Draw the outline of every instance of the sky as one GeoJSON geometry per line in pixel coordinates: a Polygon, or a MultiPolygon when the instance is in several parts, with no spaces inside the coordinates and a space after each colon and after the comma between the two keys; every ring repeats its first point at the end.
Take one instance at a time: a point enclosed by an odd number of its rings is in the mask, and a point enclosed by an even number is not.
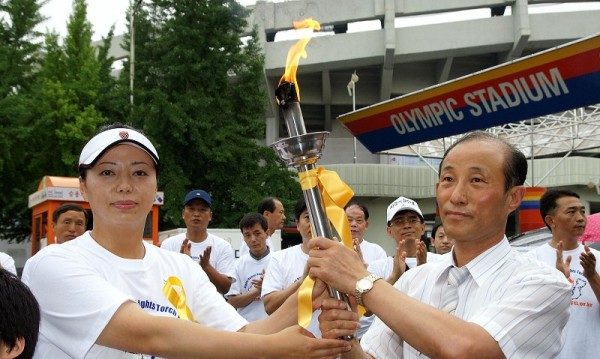
{"type": "MultiPolygon", "coordinates": [[[[129,0],[88,0],[88,20],[92,23],[94,32],[93,40],[98,40],[107,35],[111,26],[115,24],[115,34],[121,34],[125,32],[125,15],[128,8],[129,0]]],[[[49,0],[47,4],[41,9],[44,16],[48,18],[45,22],[41,24],[39,29],[44,32],[48,29],[56,31],[63,37],[66,33],[66,24],[72,9],[72,0],[49,0]]],[[[396,21],[396,27],[411,26],[442,22],[470,19],[474,18],[489,17],[489,9],[455,12],[451,17],[446,14],[415,16],[409,18],[405,17],[396,21]]],[[[530,6],[530,12],[575,11],[582,11],[596,9],[600,9],[600,2],[592,3],[558,4],[545,4],[530,6]]],[[[379,20],[357,24],[350,24],[348,32],[362,31],[379,28],[379,20]]],[[[237,0],[244,5],[254,4],[257,0],[237,0]]],[[[281,34],[281,38],[288,38],[285,34],[281,34]]],[[[510,14],[510,7],[505,14],[510,14]]],[[[273,2],[280,2],[285,0],[277,0],[273,2]]]]}
{"type": "MultiPolygon", "coordinates": [[[[92,23],[94,33],[93,40],[98,40],[107,35],[111,26],[115,25],[115,34],[121,34],[126,32],[126,11],[128,10],[129,0],[87,0],[88,8],[88,20],[92,23]]],[[[66,24],[72,11],[72,0],[49,0],[47,4],[41,8],[42,15],[48,18],[40,27],[41,31],[46,32],[46,29],[56,31],[63,37],[66,33],[66,24]]],[[[238,0],[238,2],[244,5],[254,4],[256,0],[238,0]]]]}

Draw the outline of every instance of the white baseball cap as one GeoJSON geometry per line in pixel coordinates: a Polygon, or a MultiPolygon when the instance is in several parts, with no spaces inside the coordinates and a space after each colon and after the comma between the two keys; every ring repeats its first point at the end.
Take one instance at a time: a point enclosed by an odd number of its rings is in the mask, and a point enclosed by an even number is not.
{"type": "Polygon", "coordinates": [[[424,217],[418,205],[414,200],[404,197],[399,197],[388,206],[387,211],[387,222],[389,223],[397,212],[409,210],[414,212],[418,214],[421,219],[424,220],[424,217]]]}
{"type": "Polygon", "coordinates": [[[91,165],[97,159],[106,151],[117,144],[124,143],[130,144],[138,147],[142,149],[150,155],[155,163],[158,164],[159,157],[155,148],[148,138],[139,132],[129,128],[115,128],[101,132],[88,141],[88,142],[84,147],[79,158],[79,167],[91,165]]]}

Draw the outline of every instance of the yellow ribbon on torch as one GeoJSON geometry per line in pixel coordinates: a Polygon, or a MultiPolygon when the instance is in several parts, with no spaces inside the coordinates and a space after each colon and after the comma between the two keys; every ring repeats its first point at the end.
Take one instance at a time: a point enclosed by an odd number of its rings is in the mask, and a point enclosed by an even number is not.
{"type": "MultiPolygon", "coordinates": [[[[307,190],[318,186],[321,194],[327,217],[341,237],[341,242],[348,248],[353,249],[353,244],[348,220],[345,214],[344,208],[354,195],[352,189],[345,183],[344,183],[336,172],[327,170],[323,167],[319,167],[308,171],[298,173],[302,190],[307,190]]],[[[298,324],[306,329],[312,320],[312,293],[314,285],[314,280],[307,276],[301,285],[298,292],[298,324]]],[[[359,308],[359,315],[364,314],[364,308],[359,308]]]]}
{"type": "Polygon", "coordinates": [[[193,315],[186,302],[186,296],[184,288],[182,283],[180,279],[174,276],[170,276],[163,287],[163,293],[168,300],[174,307],[180,318],[185,320],[194,321],[193,315]]]}

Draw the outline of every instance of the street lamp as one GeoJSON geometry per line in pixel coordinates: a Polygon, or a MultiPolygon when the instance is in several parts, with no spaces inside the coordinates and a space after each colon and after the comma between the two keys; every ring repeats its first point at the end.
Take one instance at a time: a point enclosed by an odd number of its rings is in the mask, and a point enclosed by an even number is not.
{"type": "Polygon", "coordinates": [[[141,4],[142,0],[136,0],[131,4],[130,15],[130,60],[130,104],[133,109],[134,102],[134,74],[135,64],[134,66],[135,60],[135,31],[134,22],[135,12],[141,4]]]}

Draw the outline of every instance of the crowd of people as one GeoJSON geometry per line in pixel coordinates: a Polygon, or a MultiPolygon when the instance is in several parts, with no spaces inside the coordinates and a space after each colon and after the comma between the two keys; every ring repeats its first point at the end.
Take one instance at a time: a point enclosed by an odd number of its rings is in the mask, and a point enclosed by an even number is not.
{"type": "Polygon", "coordinates": [[[597,350],[595,342],[600,332],[600,268],[596,260],[599,253],[578,241],[586,225],[585,208],[575,192],[549,189],[540,200],[541,216],[553,235],[551,242],[523,255],[512,250],[505,235],[507,219],[523,199],[527,163],[523,154],[504,140],[483,132],[471,132],[448,148],[440,164],[436,196],[440,221],[431,231],[431,249],[425,244],[426,220],[416,200],[401,196],[387,206],[386,231],[396,248],[392,256],[367,238],[369,211],[365,204],[353,200],[344,207],[354,245],[352,249],[326,238],[313,238],[308,210],[303,198],[297,199],[293,215],[302,243],[282,250],[274,250],[271,237],[286,221],[285,208],[277,197],[267,197],[257,205],[257,211],[243,215],[238,225],[244,241],[237,260],[230,243],[210,233],[213,199],[207,191],[193,188],[182,200],[182,217],[187,230],[162,242],[160,249],[142,240],[144,225],[155,196],[160,156],[151,142],[139,130],[117,123],[102,129],[82,148],[78,163],[81,191],[93,214],[93,229],[86,231],[89,214],[78,205],[67,204],[55,211],[53,221],[58,244],[48,246],[27,261],[20,282],[13,263],[0,253],[0,358],[226,358],[530,358],[593,358],[597,350]],[[307,276],[315,280],[312,296],[313,316],[306,330],[298,325],[298,290],[307,276]],[[347,295],[348,302],[329,298],[327,286],[347,295]],[[357,306],[366,311],[359,318],[357,306]]]}

